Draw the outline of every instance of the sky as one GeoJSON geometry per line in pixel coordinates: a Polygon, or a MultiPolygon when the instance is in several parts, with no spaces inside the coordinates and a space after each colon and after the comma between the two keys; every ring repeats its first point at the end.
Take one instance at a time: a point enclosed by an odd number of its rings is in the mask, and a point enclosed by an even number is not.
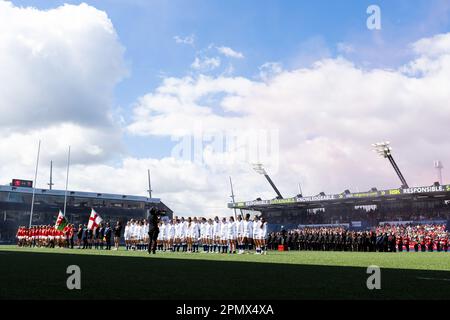
{"type": "Polygon", "coordinates": [[[50,160],[54,163],[54,188],[64,189],[68,145],[72,151],[69,188],[75,190],[147,195],[147,169],[151,169],[153,196],[160,198],[177,213],[211,216],[228,212],[226,205],[230,200],[229,176],[232,176],[236,200],[270,199],[275,196],[268,183],[252,169],[252,163],[262,163],[284,196],[295,196],[301,190],[304,195],[368,190],[372,187],[384,188],[399,187],[400,183],[388,162],[374,154],[371,144],[380,140],[391,140],[394,156],[411,186],[431,185],[438,178],[432,162],[440,159],[444,165],[444,182],[448,181],[445,168],[450,156],[448,125],[450,115],[450,2],[443,0],[272,1],[268,0],[230,1],[193,0],[187,1],[102,0],[98,1],[0,1],[0,184],[8,184],[12,178],[33,179],[38,140],[43,141],[37,186],[47,188],[50,160]],[[367,21],[373,13],[366,11],[372,4],[380,9],[381,29],[368,29],[367,21]]]}

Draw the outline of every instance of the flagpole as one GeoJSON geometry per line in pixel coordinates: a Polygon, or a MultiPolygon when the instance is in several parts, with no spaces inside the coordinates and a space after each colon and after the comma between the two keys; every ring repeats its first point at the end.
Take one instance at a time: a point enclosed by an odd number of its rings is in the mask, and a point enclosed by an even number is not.
{"type": "Polygon", "coordinates": [[[70,159],[71,147],[69,145],[68,156],[67,166],[66,181],[65,189],[64,204],[64,208],[63,215],[65,218],[66,214],[67,196],[68,184],[69,175],[70,159]]]}
{"type": "Polygon", "coordinates": [[[31,208],[30,215],[29,228],[31,228],[32,224],[32,220],[34,208],[35,191],[36,187],[37,177],[39,161],[40,154],[41,140],[39,140],[37,158],[35,172],[32,195],[31,208]]]}

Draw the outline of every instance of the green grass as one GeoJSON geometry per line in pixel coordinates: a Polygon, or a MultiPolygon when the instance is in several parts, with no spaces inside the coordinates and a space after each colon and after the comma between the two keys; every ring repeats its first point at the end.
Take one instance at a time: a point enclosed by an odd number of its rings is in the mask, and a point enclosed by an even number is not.
{"type": "Polygon", "coordinates": [[[152,256],[142,252],[81,250],[32,248],[18,248],[14,246],[0,246],[0,299],[53,299],[57,298],[82,299],[280,299],[450,299],[450,253],[361,253],[339,252],[270,252],[268,256],[242,255],[163,253],[152,256]],[[66,285],[66,267],[73,264],[81,267],[82,290],[67,290],[66,285]],[[368,290],[366,286],[367,275],[366,270],[369,265],[378,265],[381,269],[381,290],[368,290]]]}

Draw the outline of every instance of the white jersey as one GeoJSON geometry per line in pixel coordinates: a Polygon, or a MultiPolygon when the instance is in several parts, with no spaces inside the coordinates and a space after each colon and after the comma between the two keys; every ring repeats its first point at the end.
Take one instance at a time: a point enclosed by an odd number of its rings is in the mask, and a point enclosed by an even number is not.
{"type": "Polygon", "coordinates": [[[126,225],[124,231],[124,238],[125,240],[129,240],[130,238],[130,229],[129,225],[126,225]]]}
{"type": "Polygon", "coordinates": [[[135,236],[135,224],[133,223],[131,224],[130,224],[129,228],[129,232],[130,238],[134,238],[135,236]]]}
{"type": "Polygon", "coordinates": [[[175,232],[175,237],[177,238],[181,238],[181,225],[180,223],[176,223],[174,226],[175,232]]]}
{"type": "Polygon", "coordinates": [[[193,237],[193,228],[194,224],[192,221],[191,223],[187,222],[186,231],[185,233],[186,237],[190,238],[193,237]]]}
{"type": "Polygon", "coordinates": [[[140,239],[141,232],[140,229],[141,231],[141,226],[137,224],[136,223],[134,230],[135,234],[135,238],[138,239],[140,239]]]}
{"type": "Polygon", "coordinates": [[[221,235],[221,223],[216,221],[214,221],[213,223],[212,230],[213,228],[212,232],[214,237],[220,237],[221,235]]]}
{"type": "Polygon", "coordinates": [[[188,235],[188,222],[186,221],[182,222],[181,223],[181,238],[185,239],[188,235]]]}
{"type": "Polygon", "coordinates": [[[170,224],[166,223],[164,223],[164,240],[168,240],[170,239],[169,234],[170,224]]]}
{"type": "Polygon", "coordinates": [[[165,236],[166,234],[165,235],[166,230],[164,229],[166,229],[166,225],[164,223],[160,226],[159,231],[158,238],[161,238],[158,240],[166,240],[165,236]]]}
{"type": "Polygon", "coordinates": [[[149,235],[148,236],[149,228],[149,224],[147,223],[143,225],[143,237],[144,239],[148,239],[149,235]]]}
{"type": "Polygon", "coordinates": [[[244,227],[242,219],[241,221],[238,220],[235,222],[236,226],[236,233],[238,237],[243,237],[244,235],[244,227]]]}
{"type": "Polygon", "coordinates": [[[161,232],[162,225],[159,225],[159,232],[157,236],[157,240],[160,241],[164,240],[163,239],[163,232],[161,232]]]}
{"type": "Polygon", "coordinates": [[[171,223],[170,222],[167,226],[167,234],[169,239],[173,239],[175,236],[175,225],[174,225],[171,223]]]}
{"type": "Polygon", "coordinates": [[[228,223],[225,222],[224,224],[223,221],[220,225],[220,234],[221,240],[225,240],[228,239],[228,223]]]}
{"type": "Polygon", "coordinates": [[[146,232],[146,228],[144,224],[140,226],[140,238],[143,239],[145,238],[147,233],[146,232]]]}
{"type": "Polygon", "coordinates": [[[141,225],[136,225],[136,229],[135,230],[136,234],[136,238],[139,240],[142,240],[143,238],[143,226],[141,225]]]}
{"type": "Polygon", "coordinates": [[[204,222],[203,221],[200,225],[200,238],[205,239],[207,236],[206,228],[207,228],[208,223],[204,222]]]}
{"type": "Polygon", "coordinates": [[[133,234],[136,239],[138,239],[140,238],[140,225],[136,224],[134,225],[133,234]]]}
{"type": "Polygon", "coordinates": [[[257,221],[253,222],[253,238],[258,239],[259,239],[260,236],[259,231],[261,223],[258,219],[257,221]]]}
{"type": "Polygon", "coordinates": [[[204,227],[205,237],[206,238],[212,238],[213,236],[213,225],[207,222],[206,222],[204,227]]]}
{"type": "Polygon", "coordinates": [[[197,223],[193,222],[192,230],[191,233],[191,237],[197,240],[200,238],[200,225],[197,223]]]}
{"type": "Polygon", "coordinates": [[[265,222],[260,226],[259,231],[259,235],[260,239],[266,239],[267,237],[267,222],[265,222]]]}
{"type": "Polygon", "coordinates": [[[243,236],[249,238],[253,238],[253,222],[249,220],[250,221],[244,220],[243,221],[243,236]]]}
{"type": "Polygon", "coordinates": [[[236,222],[230,222],[232,221],[228,222],[227,235],[227,239],[230,240],[235,240],[237,235],[237,227],[236,222]]]}

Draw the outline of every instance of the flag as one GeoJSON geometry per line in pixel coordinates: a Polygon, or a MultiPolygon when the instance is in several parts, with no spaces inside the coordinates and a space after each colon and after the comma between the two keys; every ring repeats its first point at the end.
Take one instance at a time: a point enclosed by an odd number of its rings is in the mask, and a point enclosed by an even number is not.
{"type": "Polygon", "coordinates": [[[63,230],[66,225],[67,227],[68,222],[64,215],[62,213],[60,209],[55,225],[55,229],[58,230],[63,230]]]}
{"type": "Polygon", "coordinates": [[[92,230],[98,227],[98,226],[103,220],[97,213],[93,208],[91,211],[91,216],[90,214],[88,225],[88,229],[92,230]]]}

